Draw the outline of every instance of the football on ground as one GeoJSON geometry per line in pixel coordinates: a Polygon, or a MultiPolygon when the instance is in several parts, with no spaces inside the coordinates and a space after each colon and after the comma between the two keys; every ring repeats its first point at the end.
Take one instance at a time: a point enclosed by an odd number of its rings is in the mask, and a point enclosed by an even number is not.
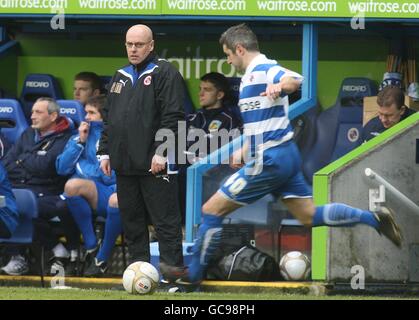
{"type": "Polygon", "coordinates": [[[126,291],[131,294],[150,294],[154,293],[158,286],[159,280],[159,274],[156,268],[152,264],[145,262],[139,261],[131,264],[127,267],[123,274],[123,285],[126,291]]]}
{"type": "Polygon", "coordinates": [[[309,258],[304,254],[298,251],[292,251],[285,254],[281,259],[279,265],[281,274],[285,280],[291,280],[295,281],[300,280],[307,280],[309,276],[311,269],[311,264],[309,258]]]}

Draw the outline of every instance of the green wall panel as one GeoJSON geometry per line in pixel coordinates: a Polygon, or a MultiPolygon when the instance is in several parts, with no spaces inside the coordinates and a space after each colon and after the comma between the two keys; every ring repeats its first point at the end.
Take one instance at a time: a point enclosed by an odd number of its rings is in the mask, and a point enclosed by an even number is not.
{"type": "Polygon", "coordinates": [[[16,73],[18,63],[16,55],[6,55],[1,57],[0,58],[0,88],[4,89],[9,93],[15,95],[17,94],[16,81],[17,83],[17,71],[16,73]]]}
{"type": "MultiPolygon", "coordinates": [[[[18,59],[17,86],[16,91],[20,94],[23,81],[26,74],[35,72],[50,73],[56,76],[62,86],[66,98],[72,98],[72,79],[77,72],[86,70],[96,72],[101,75],[112,75],[116,69],[126,64],[125,51],[123,44],[124,35],[94,36],[85,35],[78,38],[66,39],[56,36],[52,36],[52,40],[45,35],[35,38],[20,34],[17,38],[21,45],[21,54],[18,59]]],[[[357,39],[352,37],[342,38],[322,36],[319,43],[318,86],[319,103],[323,109],[334,105],[342,80],[347,77],[367,77],[377,82],[381,81],[385,69],[385,65],[388,49],[388,42],[380,38],[368,39],[357,39]]],[[[227,63],[219,64],[220,59],[226,59],[218,43],[218,36],[208,36],[202,40],[195,36],[189,39],[181,38],[175,40],[156,36],[156,51],[162,57],[170,59],[173,63],[184,75],[194,103],[198,104],[197,96],[200,76],[209,71],[220,71],[229,75],[238,75],[227,63]]],[[[268,40],[262,38],[260,45],[262,51],[269,57],[277,59],[283,66],[301,72],[301,37],[275,36],[268,40]]],[[[4,79],[11,88],[16,83],[16,79],[4,79]]]]}

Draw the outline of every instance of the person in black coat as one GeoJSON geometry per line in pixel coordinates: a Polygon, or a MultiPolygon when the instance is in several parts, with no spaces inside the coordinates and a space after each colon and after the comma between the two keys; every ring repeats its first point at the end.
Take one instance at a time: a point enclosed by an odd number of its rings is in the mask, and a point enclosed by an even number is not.
{"type": "Polygon", "coordinates": [[[125,43],[129,64],[116,72],[112,79],[104,110],[104,127],[100,141],[98,153],[102,169],[106,175],[111,175],[111,168],[115,170],[117,183],[117,194],[123,229],[127,243],[131,262],[140,261],[150,261],[149,233],[147,226],[147,214],[154,226],[159,244],[160,260],[179,266],[183,265],[181,217],[179,211],[177,178],[169,172],[174,162],[169,153],[176,150],[175,142],[165,150],[163,140],[158,139],[159,134],[169,133],[176,139],[178,132],[179,122],[185,120],[184,107],[184,93],[183,80],[180,74],[168,61],[159,58],[154,52],[154,41],[151,29],[144,25],[134,25],[127,31],[125,43]]]}

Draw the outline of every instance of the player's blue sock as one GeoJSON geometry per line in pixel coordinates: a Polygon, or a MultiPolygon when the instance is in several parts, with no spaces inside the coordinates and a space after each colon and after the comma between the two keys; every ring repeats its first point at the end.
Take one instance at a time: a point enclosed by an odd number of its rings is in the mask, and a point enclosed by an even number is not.
{"type": "Polygon", "coordinates": [[[372,212],[363,210],[356,208],[340,203],[332,203],[320,207],[316,207],[316,211],[313,220],[313,226],[327,226],[344,227],[353,226],[359,223],[365,224],[378,229],[379,224],[372,212]]]}
{"type": "Polygon", "coordinates": [[[107,214],[105,226],[104,240],[102,245],[96,257],[98,261],[104,261],[106,262],[109,258],[113,248],[114,248],[115,242],[118,236],[122,231],[122,227],[119,209],[108,206],[107,210],[107,214]]]}
{"type": "Polygon", "coordinates": [[[188,270],[189,280],[193,282],[197,282],[201,280],[208,264],[214,256],[216,250],[220,244],[222,231],[222,222],[224,218],[215,215],[203,214],[202,218],[202,222],[198,230],[197,237],[193,246],[192,247],[192,255],[190,264],[188,266],[188,270]]]}
{"type": "Polygon", "coordinates": [[[74,197],[65,196],[67,203],[69,209],[83,237],[85,249],[89,250],[95,248],[97,244],[97,241],[92,222],[92,212],[90,207],[87,201],[83,197],[79,196],[72,196],[74,197]]]}

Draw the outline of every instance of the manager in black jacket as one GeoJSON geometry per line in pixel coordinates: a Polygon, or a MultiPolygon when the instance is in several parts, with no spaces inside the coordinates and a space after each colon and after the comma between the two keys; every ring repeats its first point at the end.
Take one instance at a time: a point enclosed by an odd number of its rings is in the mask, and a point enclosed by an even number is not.
{"type": "Polygon", "coordinates": [[[111,168],[115,170],[117,178],[117,193],[123,228],[126,238],[131,261],[150,261],[149,240],[146,216],[148,211],[159,242],[160,260],[179,266],[183,264],[181,219],[177,195],[178,191],[177,179],[168,174],[167,154],[158,148],[162,142],[156,140],[156,133],[161,129],[170,130],[176,137],[178,130],[178,121],[183,121],[185,116],[183,106],[184,96],[183,80],[177,70],[166,60],[159,59],[153,51],[154,43],[151,29],[143,24],[130,27],[126,35],[126,46],[129,64],[117,71],[113,77],[104,111],[104,128],[100,142],[98,153],[102,170],[109,175],[111,168]]]}

